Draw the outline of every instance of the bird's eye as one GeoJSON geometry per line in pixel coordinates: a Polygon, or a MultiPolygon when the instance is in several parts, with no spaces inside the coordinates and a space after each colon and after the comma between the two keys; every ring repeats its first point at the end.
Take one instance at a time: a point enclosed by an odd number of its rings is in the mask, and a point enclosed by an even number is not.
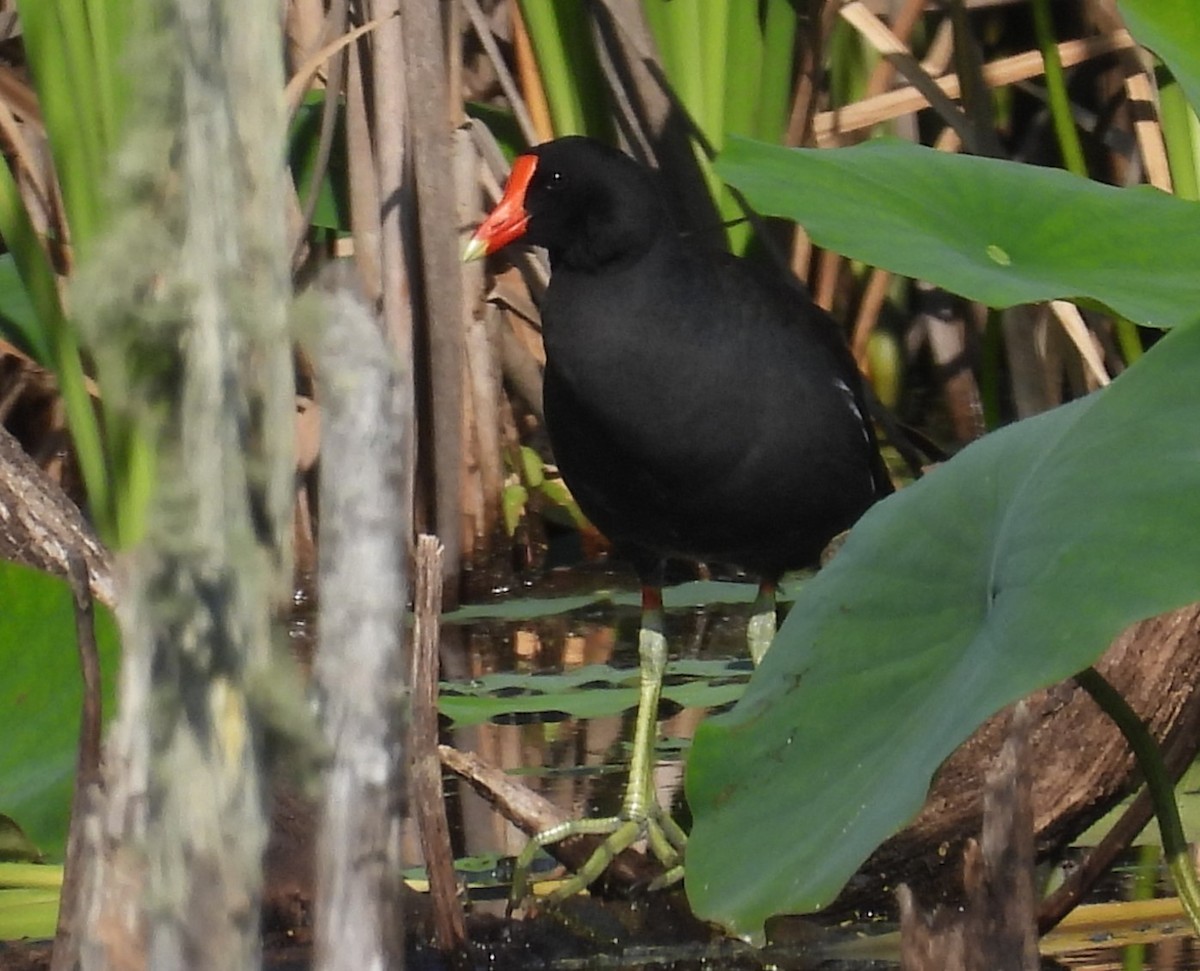
{"type": "Polygon", "coordinates": [[[566,185],[567,180],[561,171],[556,170],[552,170],[547,173],[545,183],[545,188],[550,191],[554,191],[562,188],[566,185]]]}

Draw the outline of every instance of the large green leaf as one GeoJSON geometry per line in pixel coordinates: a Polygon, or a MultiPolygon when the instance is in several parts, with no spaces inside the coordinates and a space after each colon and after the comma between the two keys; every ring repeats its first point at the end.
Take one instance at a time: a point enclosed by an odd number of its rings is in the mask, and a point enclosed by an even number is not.
{"type": "Polygon", "coordinates": [[[1138,323],[1165,328],[1192,319],[1200,302],[1200,206],[1144,186],[1120,190],[1056,170],[985,158],[944,153],[903,142],[882,140],[840,150],[787,149],[730,137],[717,170],[762,212],[797,220],[819,245],[876,266],[933,283],[996,308],[1054,298],[1089,298],[1138,323]]]}
{"type": "Polygon", "coordinates": [[[1200,106],[1200,10],[1194,0],[1119,0],[1118,6],[1130,30],[1139,41],[1158,55],[1167,65],[1186,93],[1193,107],[1200,106]]]}
{"type": "MultiPolygon", "coordinates": [[[[82,688],[71,593],[63,580],[0,560],[0,813],[13,818],[38,849],[52,857],[61,858],[67,829],[78,738],[82,688]]],[[[103,677],[103,696],[106,707],[112,703],[119,650],[116,625],[107,611],[97,606],[96,631],[103,677]]]]}
{"type": "Polygon", "coordinates": [[[1040,686],[1062,680],[1093,662],[1123,628],[1141,618],[1187,603],[1200,596],[1200,380],[1200,324],[1172,332],[1107,390],[994,433],[867,513],[833,562],[802,590],[773,647],[734,711],[701,725],[688,764],[687,790],[696,821],[688,851],[687,890],[697,914],[753,936],[772,913],[814,911],[830,901],[872,850],[919,809],[936,766],[990,714],[1040,686]]]}

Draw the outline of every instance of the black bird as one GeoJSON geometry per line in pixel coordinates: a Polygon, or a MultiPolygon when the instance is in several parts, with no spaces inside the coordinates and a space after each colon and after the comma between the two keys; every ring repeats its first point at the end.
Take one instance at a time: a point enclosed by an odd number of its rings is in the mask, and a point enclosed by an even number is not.
{"type": "Polygon", "coordinates": [[[642,585],[641,694],[628,787],[621,812],[612,819],[578,821],[537,835],[519,860],[513,899],[524,894],[524,873],[537,847],[579,832],[612,834],[558,897],[578,892],[601,872],[613,856],[644,835],[667,869],[666,883],[682,875],[683,832],[656,802],[651,775],[658,701],[666,658],[661,597],[663,562],[672,556],[739,566],[761,580],[749,637],[752,656],[759,661],[774,634],[775,582],[788,569],[814,565],[828,543],[892,488],[876,442],[858,370],[836,325],[800,288],[749,262],[705,248],[682,235],[671,217],[659,176],[620,152],[588,138],[572,136],[542,144],[516,160],[501,201],[468,243],[463,259],[479,258],[517,240],[547,248],[552,274],[541,308],[545,352],[544,414],[557,465],[583,511],[636,569],[642,585]]]}

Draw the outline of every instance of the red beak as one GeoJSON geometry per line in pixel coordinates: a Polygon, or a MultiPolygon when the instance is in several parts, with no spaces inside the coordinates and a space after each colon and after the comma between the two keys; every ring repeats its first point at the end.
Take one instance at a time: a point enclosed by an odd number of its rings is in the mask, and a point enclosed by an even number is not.
{"type": "Polygon", "coordinates": [[[502,197],[496,207],[476,231],[465,247],[462,256],[464,262],[490,255],[523,235],[528,223],[529,215],[525,208],[525,196],[539,159],[533,155],[522,155],[516,159],[502,197]]]}

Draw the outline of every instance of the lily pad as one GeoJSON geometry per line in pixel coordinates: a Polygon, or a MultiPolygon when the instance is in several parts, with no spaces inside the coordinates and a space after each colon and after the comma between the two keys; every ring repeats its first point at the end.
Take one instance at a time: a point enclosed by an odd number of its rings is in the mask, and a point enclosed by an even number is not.
{"type": "MultiPolygon", "coordinates": [[[[499,673],[469,682],[443,682],[439,694],[439,710],[458,728],[520,716],[549,713],[583,719],[612,716],[634,708],[638,702],[638,668],[618,668],[594,663],[560,674],[499,673]]],[[[739,699],[750,676],[749,661],[682,659],[668,664],[662,698],[686,708],[717,708],[739,699]]]]}
{"type": "Polygon", "coordinates": [[[867,513],[832,563],[801,591],[768,656],[735,709],[699,726],[687,768],[687,794],[696,821],[688,851],[686,887],[696,914],[753,938],[773,913],[815,911],[829,902],[873,849],[918,811],[937,766],[988,716],[1028,692],[1063,679],[1092,663],[1124,628],[1140,619],[1194,601],[1200,594],[1198,523],[1200,519],[1200,325],[1192,324],[1170,333],[1110,387],[1089,397],[993,433],[867,513]]]}
{"type": "MultiPolygon", "coordinates": [[[[470,604],[445,613],[441,617],[442,624],[463,624],[494,620],[512,622],[559,616],[595,607],[640,609],[640,593],[632,589],[621,590],[605,588],[569,596],[517,598],[512,597],[490,603],[470,604]]],[[[710,607],[716,605],[752,604],[757,594],[757,585],[749,582],[714,580],[697,580],[674,585],[663,590],[663,606],[668,612],[689,608],[710,607]]],[[[777,592],[777,602],[789,603],[811,574],[805,571],[796,571],[783,577],[777,592]]]]}

